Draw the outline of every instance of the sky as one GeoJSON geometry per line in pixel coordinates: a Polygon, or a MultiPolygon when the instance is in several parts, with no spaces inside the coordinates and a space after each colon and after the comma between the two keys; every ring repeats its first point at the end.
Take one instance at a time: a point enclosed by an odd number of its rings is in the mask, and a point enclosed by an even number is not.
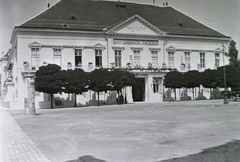
{"type": "MultiPolygon", "coordinates": [[[[231,37],[236,43],[236,47],[239,51],[240,56],[240,0],[155,0],[155,5],[163,7],[163,2],[167,1],[170,6],[198,21],[211,28],[216,30],[221,33],[231,37]]],[[[0,0],[0,53],[6,53],[11,47],[10,41],[12,33],[14,27],[20,25],[36,16],[47,9],[47,4],[49,3],[53,5],[61,0],[0,0]]],[[[122,2],[129,2],[149,4],[153,4],[153,0],[119,0],[122,2]]],[[[118,0],[111,0],[114,1],[120,1],[118,0]]]]}

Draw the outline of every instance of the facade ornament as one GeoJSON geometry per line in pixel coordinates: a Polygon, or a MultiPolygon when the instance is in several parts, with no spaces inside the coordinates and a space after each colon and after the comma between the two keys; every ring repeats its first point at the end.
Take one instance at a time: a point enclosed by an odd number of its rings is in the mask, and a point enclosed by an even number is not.
{"type": "Polygon", "coordinates": [[[45,60],[43,63],[43,66],[46,66],[48,64],[45,60]]]}
{"type": "Polygon", "coordinates": [[[67,62],[67,69],[72,69],[72,63],[71,62],[67,62]]]}
{"type": "Polygon", "coordinates": [[[30,70],[29,67],[29,62],[28,61],[24,61],[23,63],[24,69],[24,71],[29,71],[30,70]]]}

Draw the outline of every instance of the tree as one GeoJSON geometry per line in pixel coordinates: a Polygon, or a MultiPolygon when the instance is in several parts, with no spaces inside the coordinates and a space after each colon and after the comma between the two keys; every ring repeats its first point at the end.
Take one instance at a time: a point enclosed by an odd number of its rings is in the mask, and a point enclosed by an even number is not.
{"type": "Polygon", "coordinates": [[[172,71],[168,73],[167,73],[164,80],[164,84],[166,88],[169,88],[174,89],[175,97],[175,102],[176,100],[176,88],[182,88],[183,84],[183,77],[182,73],[181,73],[177,71],[172,71]]]}
{"type": "Polygon", "coordinates": [[[125,103],[127,103],[126,88],[128,86],[133,86],[131,85],[135,84],[135,76],[134,74],[129,72],[129,71],[121,69],[113,69],[113,71],[111,73],[111,80],[112,90],[117,90],[118,96],[119,94],[119,93],[122,89],[123,88],[125,87],[125,103]]]}
{"type": "Polygon", "coordinates": [[[238,59],[238,50],[236,48],[236,42],[233,40],[231,40],[229,44],[229,48],[228,55],[230,58],[230,64],[236,64],[234,63],[239,62],[238,59]]]}
{"type": "Polygon", "coordinates": [[[200,86],[202,82],[202,76],[200,72],[196,70],[189,70],[191,71],[187,71],[186,74],[185,72],[183,76],[184,80],[184,84],[183,86],[187,88],[192,88],[193,90],[193,99],[194,97],[194,88],[196,87],[200,87],[200,86]]]}
{"type": "Polygon", "coordinates": [[[91,72],[90,75],[90,84],[89,89],[94,91],[97,92],[98,98],[98,106],[99,104],[99,92],[103,92],[103,91],[107,92],[106,91],[111,89],[111,82],[110,71],[106,70],[108,69],[99,68],[101,69],[96,69],[91,72]]]}
{"type": "Polygon", "coordinates": [[[41,92],[47,93],[50,94],[51,108],[53,108],[53,94],[62,92],[66,84],[66,73],[62,71],[60,71],[61,69],[61,67],[57,65],[53,64],[49,64],[46,66],[41,66],[37,72],[36,71],[35,84],[35,90],[41,92]]]}
{"type": "Polygon", "coordinates": [[[111,82],[112,90],[116,90],[118,94],[119,94],[119,93],[122,89],[124,86],[124,77],[125,79],[124,75],[124,71],[121,69],[113,69],[113,71],[111,71],[111,82]]]}
{"type": "Polygon", "coordinates": [[[202,77],[202,86],[206,88],[210,88],[210,98],[212,98],[211,88],[215,88],[218,87],[219,83],[218,78],[218,71],[214,69],[215,70],[209,69],[207,69],[201,73],[202,77]]]}
{"type": "Polygon", "coordinates": [[[67,70],[67,82],[65,92],[68,93],[74,93],[75,97],[74,105],[76,108],[77,104],[76,99],[76,94],[82,94],[80,93],[88,91],[89,83],[89,78],[88,73],[85,72],[81,69],[75,69],[73,70],[67,70]]]}
{"type": "Polygon", "coordinates": [[[135,82],[135,75],[132,73],[131,73],[128,71],[120,69],[113,69],[115,70],[111,71],[111,84],[113,88],[111,89],[115,90],[119,91],[117,92],[121,91],[122,88],[128,86],[132,86],[135,82]]]}
{"type": "MultiPolygon", "coordinates": [[[[226,87],[231,87],[231,89],[233,89],[240,86],[240,66],[227,65],[225,66],[226,82],[226,87]]],[[[218,75],[219,85],[220,87],[224,87],[224,74],[223,76],[224,70],[223,72],[224,67],[222,66],[217,69],[218,71],[218,75]]]]}

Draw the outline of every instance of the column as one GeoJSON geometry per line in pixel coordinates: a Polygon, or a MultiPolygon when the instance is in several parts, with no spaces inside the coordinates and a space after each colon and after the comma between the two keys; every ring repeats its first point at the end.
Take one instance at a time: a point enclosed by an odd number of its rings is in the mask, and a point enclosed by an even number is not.
{"type": "Polygon", "coordinates": [[[35,88],[34,81],[32,77],[25,77],[24,80],[24,89],[25,87],[24,96],[25,96],[24,99],[24,108],[27,112],[27,113],[31,115],[35,115],[36,114],[35,103],[35,88]]]}

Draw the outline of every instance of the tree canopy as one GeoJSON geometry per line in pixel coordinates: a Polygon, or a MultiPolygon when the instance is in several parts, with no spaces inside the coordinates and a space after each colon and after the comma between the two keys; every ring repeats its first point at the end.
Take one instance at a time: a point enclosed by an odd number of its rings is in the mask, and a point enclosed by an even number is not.
{"type": "Polygon", "coordinates": [[[202,76],[200,72],[196,70],[191,70],[189,71],[188,71],[183,75],[184,81],[183,87],[190,88],[200,87],[201,84],[203,80],[202,81],[202,76]]]}
{"type": "Polygon", "coordinates": [[[230,64],[236,64],[234,63],[238,62],[238,50],[236,48],[236,42],[233,40],[231,40],[229,44],[229,48],[228,55],[230,58],[230,64]]]}
{"type": "Polygon", "coordinates": [[[119,69],[113,69],[115,70],[111,71],[111,80],[112,90],[115,90],[120,91],[123,87],[128,86],[132,86],[135,82],[135,76],[134,74],[129,72],[125,70],[119,69]]]}
{"type": "Polygon", "coordinates": [[[183,84],[183,74],[177,71],[172,71],[168,73],[167,73],[164,80],[164,84],[166,88],[171,88],[175,89],[178,88],[182,88],[183,84]]]}
{"type": "Polygon", "coordinates": [[[66,84],[66,73],[62,71],[61,72],[61,67],[55,64],[47,64],[49,65],[39,67],[39,69],[36,73],[35,82],[35,90],[41,92],[47,93],[51,95],[51,108],[53,108],[53,94],[56,93],[61,93],[66,84]]]}
{"type": "Polygon", "coordinates": [[[67,80],[65,92],[68,93],[74,93],[75,97],[75,107],[77,106],[76,99],[76,94],[82,94],[80,93],[88,91],[89,83],[90,85],[89,78],[89,74],[82,70],[77,68],[78,69],[71,70],[67,70],[67,80]]]}
{"type": "Polygon", "coordinates": [[[202,72],[202,86],[206,88],[214,88],[218,87],[219,83],[218,71],[214,69],[215,70],[210,69],[206,69],[206,70],[202,72]]]}

